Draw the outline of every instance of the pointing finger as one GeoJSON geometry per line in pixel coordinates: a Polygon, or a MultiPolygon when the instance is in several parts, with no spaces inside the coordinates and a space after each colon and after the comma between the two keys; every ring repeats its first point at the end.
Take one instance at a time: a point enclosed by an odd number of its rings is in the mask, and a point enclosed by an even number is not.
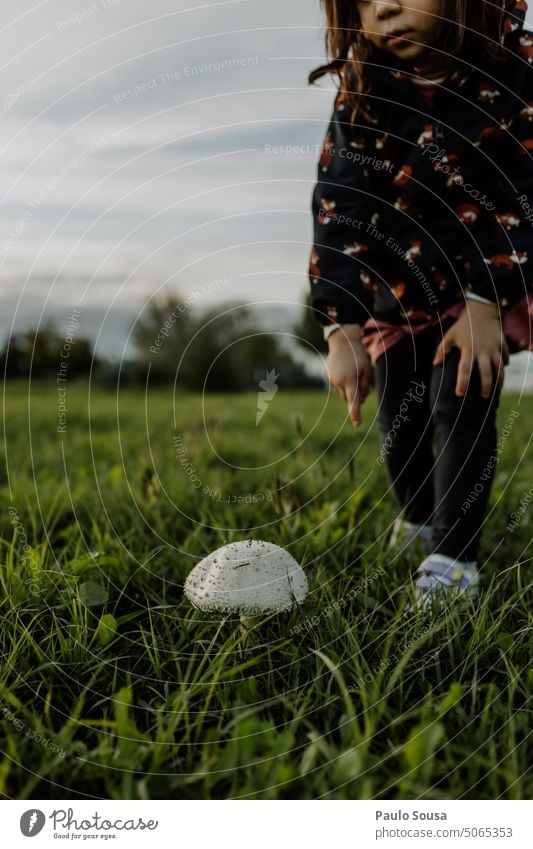
{"type": "Polygon", "coordinates": [[[361,404],[361,400],[358,386],[350,386],[346,392],[346,400],[348,404],[348,413],[354,426],[358,427],[362,422],[360,406],[361,404]]]}
{"type": "Polygon", "coordinates": [[[503,351],[502,356],[494,355],[492,359],[492,363],[495,369],[497,386],[498,386],[500,390],[503,386],[505,374],[505,360],[503,357],[503,351]]]}

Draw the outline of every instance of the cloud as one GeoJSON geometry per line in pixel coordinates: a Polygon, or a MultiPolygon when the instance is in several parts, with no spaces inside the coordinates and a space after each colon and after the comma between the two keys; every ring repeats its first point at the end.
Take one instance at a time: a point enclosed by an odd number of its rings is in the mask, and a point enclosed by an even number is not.
{"type": "MultiPolygon", "coordinates": [[[[293,195],[308,219],[294,238],[309,238],[308,204],[316,156],[293,162],[292,193],[282,174],[292,175],[287,165],[264,157],[265,140],[280,143],[309,137],[309,114],[315,112],[314,140],[319,144],[331,98],[308,91],[304,77],[320,48],[318,5],[298,0],[291,3],[220,2],[216,3],[134,2],[102,0],[93,3],[62,1],[38,4],[32,13],[6,23],[10,49],[6,78],[12,90],[24,86],[24,93],[9,110],[2,160],[3,209],[9,220],[3,264],[3,274],[54,275],[58,269],[102,274],[118,264],[125,275],[139,262],[139,243],[146,255],[155,254],[146,278],[165,279],[176,263],[165,243],[185,232],[187,244],[180,246],[180,264],[192,267],[184,287],[191,290],[216,270],[216,261],[201,260],[209,253],[207,242],[218,248],[275,238],[276,227],[260,217],[264,209],[282,208],[293,195]],[[229,215],[239,222],[226,225],[229,215]],[[31,49],[27,45],[31,20],[31,49]],[[284,58],[302,54],[303,60],[284,58]]],[[[236,264],[248,270],[250,261],[240,258],[236,264]]]]}

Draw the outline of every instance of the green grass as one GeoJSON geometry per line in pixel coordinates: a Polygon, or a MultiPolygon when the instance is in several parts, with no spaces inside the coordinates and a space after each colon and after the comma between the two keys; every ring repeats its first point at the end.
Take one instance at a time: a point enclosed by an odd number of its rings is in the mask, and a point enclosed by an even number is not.
{"type": "Polygon", "coordinates": [[[528,587],[531,583],[530,521],[527,513],[512,534],[505,526],[531,484],[530,464],[522,455],[530,439],[533,399],[504,396],[499,417],[502,424],[511,408],[521,412],[503,452],[496,477],[482,551],[485,583],[478,602],[432,615],[406,615],[410,576],[420,560],[416,550],[388,552],[386,542],[396,512],[378,456],[374,398],[366,402],[364,427],[356,432],[345,419],[344,403],[324,393],[279,392],[256,428],[256,394],[203,397],[163,390],[121,390],[119,394],[81,384],[67,386],[67,432],[58,434],[56,386],[18,383],[6,385],[0,521],[2,618],[1,622],[0,727],[3,736],[0,793],[16,798],[389,798],[529,798],[531,794],[528,697],[532,682],[528,587]],[[301,610],[269,618],[257,631],[260,647],[246,651],[235,618],[218,619],[193,609],[183,597],[183,580],[198,560],[221,544],[251,536],[287,547],[306,569],[311,591],[301,610]]]}

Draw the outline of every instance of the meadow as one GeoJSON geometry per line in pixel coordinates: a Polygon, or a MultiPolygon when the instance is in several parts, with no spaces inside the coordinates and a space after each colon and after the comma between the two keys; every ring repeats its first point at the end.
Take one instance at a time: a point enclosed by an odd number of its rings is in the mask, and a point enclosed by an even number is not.
{"type": "Polygon", "coordinates": [[[526,497],[532,484],[530,448],[533,398],[504,395],[498,417],[501,427],[512,410],[519,412],[500,456],[482,548],[483,588],[478,600],[440,610],[410,612],[411,576],[422,556],[416,548],[390,550],[387,541],[396,513],[379,455],[374,396],[365,403],[363,428],[355,430],[346,419],[344,403],[329,393],[280,390],[256,425],[257,393],[202,396],[168,388],[109,390],[82,382],[67,384],[64,418],[59,418],[56,384],[19,381],[4,385],[0,534],[1,555],[0,792],[4,798],[217,799],[519,799],[532,797],[531,760],[531,509],[526,497]],[[256,628],[256,647],[246,646],[235,617],[207,615],[191,607],[182,594],[185,577],[202,556],[228,542],[253,537],[285,546],[306,570],[311,592],[301,608],[267,618],[256,628]]]}

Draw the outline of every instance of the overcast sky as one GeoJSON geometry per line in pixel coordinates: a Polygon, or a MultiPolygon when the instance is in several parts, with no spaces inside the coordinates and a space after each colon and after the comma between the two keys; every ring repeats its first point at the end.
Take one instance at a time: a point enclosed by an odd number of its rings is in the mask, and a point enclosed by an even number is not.
{"type": "Polygon", "coordinates": [[[46,0],[32,4],[26,0],[3,0],[0,33],[3,89],[1,150],[2,238],[0,242],[2,331],[28,317],[56,315],[81,306],[87,315],[109,307],[111,316],[138,309],[152,293],[170,287],[186,297],[200,295],[206,306],[229,298],[298,304],[307,289],[307,264],[311,234],[310,199],[316,171],[315,145],[320,145],[332,105],[334,86],[329,77],[312,89],[306,84],[306,74],[323,59],[323,23],[318,0],[229,0],[207,3],[197,0],[46,0]],[[311,153],[287,156],[266,153],[265,145],[310,145],[311,153]]]}
{"type": "Polygon", "coordinates": [[[234,297],[299,302],[307,284],[306,272],[311,230],[309,206],[317,154],[288,156],[265,154],[265,145],[320,144],[332,101],[332,82],[314,91],[306,85],[306,73],[322,59],[322,31],[318,0],[235,0],[207,3],[190,0],[95,0],[54,0],[33,4],[17,2],[3,3],[2,53],[3,63],[2,205],[2,310],[4,325],[24,289],[18,315],[54,314],[57,308],[109,306],[115,311],[137,305],[160,288],[173,288],[186,297],[199,293],[206,304],[234,297]]]}

